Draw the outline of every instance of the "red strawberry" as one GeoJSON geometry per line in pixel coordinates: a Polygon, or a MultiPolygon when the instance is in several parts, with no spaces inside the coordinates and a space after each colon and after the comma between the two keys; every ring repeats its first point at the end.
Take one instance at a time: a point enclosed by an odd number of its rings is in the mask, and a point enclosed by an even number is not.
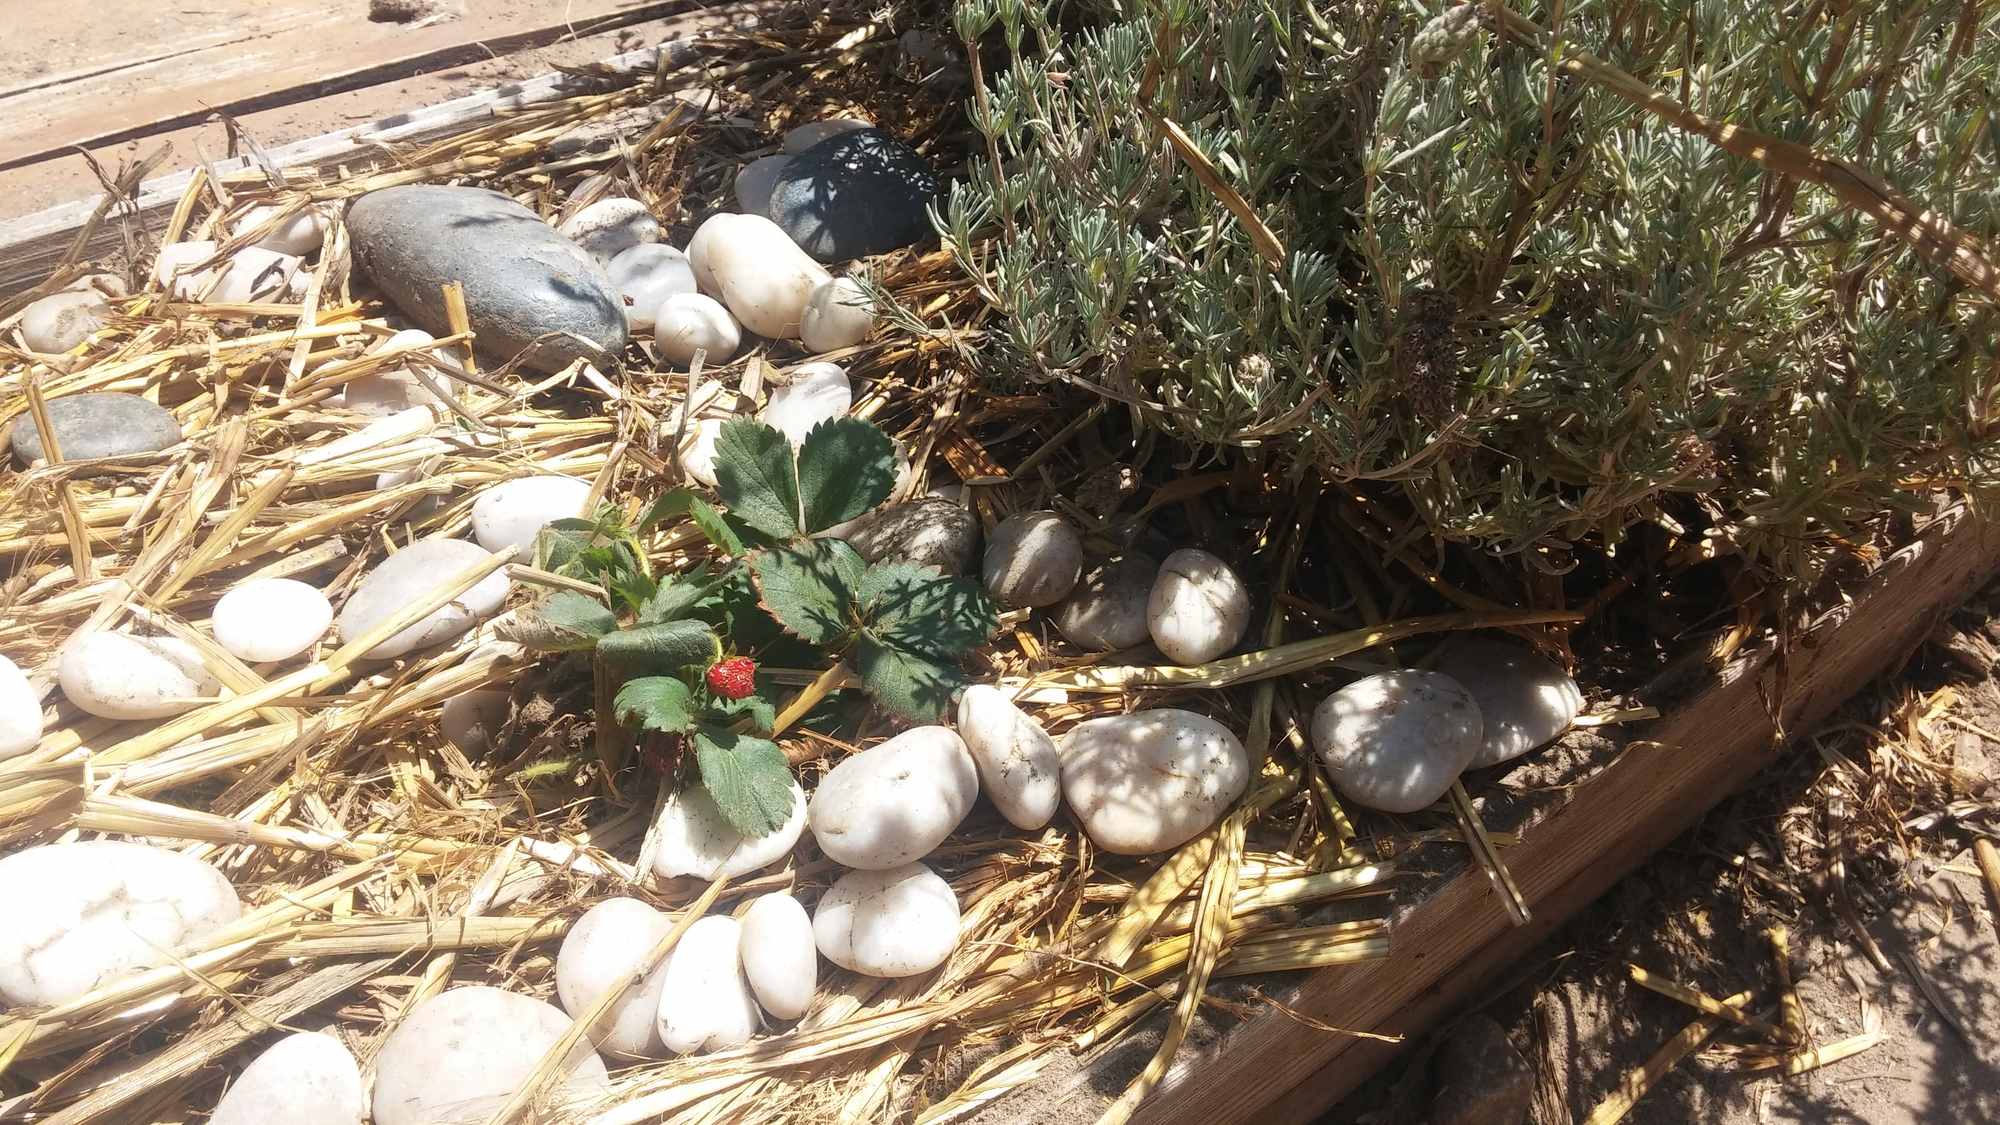
{"type": "Polygon", "coordinates": [[[728,700],[740,700],[752,694],[755,689],[754,677],[756,669],[756,663],[748,657],[738,656],[722,660],[711,666],[706,672],[706,683],[715,694],[728,700]]]}

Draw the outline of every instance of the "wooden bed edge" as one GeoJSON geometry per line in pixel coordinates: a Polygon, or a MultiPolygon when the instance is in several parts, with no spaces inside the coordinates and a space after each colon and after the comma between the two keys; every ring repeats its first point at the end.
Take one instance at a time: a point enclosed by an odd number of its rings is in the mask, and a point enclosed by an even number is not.
{"type": "MultiPolygon", "coordinates": [[[[1577,789],[1566,803],[1531,829],[1505,857],[1534,913],[1530,926],[1511,927],[1481,870],[1470,868],[1396,921],[1389,960],[1313,973],[1289,1004],[1296,1014],[1341,1026],[1413,1037],[1457,1008],[1475,989],[1528,951],[1775,758],[1785,738],[1804,733],[1878,675],[1898,669],[1939,620],[2000,570],[2000,526],[1959,507],[1947,513],[1881,566],[1851,603],[1816,625],[1780,659],[1771,644],[1737,657],[1714,684],[1655,723],[1645,739],[1577,789]]],[[[1267,1125],[1309,1121],[1379,1070],[1401,1046],[1314,1031],[1290,1014],[1273,1009],[1232,1028],[1217,1045],[1178,1060],[1133,1120],[1154,1125],[1267,1125]]]]}

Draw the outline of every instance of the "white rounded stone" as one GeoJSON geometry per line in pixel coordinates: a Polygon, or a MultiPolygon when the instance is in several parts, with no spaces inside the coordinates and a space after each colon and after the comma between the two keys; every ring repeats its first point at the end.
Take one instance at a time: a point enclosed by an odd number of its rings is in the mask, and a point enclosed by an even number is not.
{"type": "Polygon", "coordinates": [[[446,739],[467,755],[480,754],[490,747],[494,738],[510,713],[510,696],[506,691],[475,690],[455,696],[445,702],[440,712],[440,728],[446,739]]]}
{"type": "Polygon", "coordinates": [[[211,622],[215,638],[223,648],[245,662],[260,663],[287,659],[312,647],[332,624],[332,607],[323,592],[305,583],[287,578],[258,579],[233,587],[220,598],[212,610],[211,622]]]}
{"type": "Polygon", "coordinates": [[[254,304],[279,302],[294,297],[294,281],[300,274],[301,259],[294,255],[282,253],[257,246],[249,246],[239,250],[229,258],[212,293],[202,299],[208,304],[254,304]]]}
{"type": "Polygon", "coordinates": [[[1062,782],[1067,801],[1093,840],[1105,851],[1129,855],[1152,854],[1176,847],[1211,827],[1243,792],[1249,781],[1249,758],[1234,732],[1207,716],[1179,709],[1156,709],[1084,721],[1070,731],[1061,746],[1062,782]]]}
{"type": "Polygon", "coordinates": [[[793,807],[784,825],[762,837],[746,838],[730,826],[704,787],[689,785],[670,795],[662,809],[656,827],[654,870],[661,879],[690,875],[709,881],[723,873],[733,878],[762,869],[789,856],[803,832],[808,817],[804,790],[793,780],[793,807]]]}
{"type": "Polygon", "coordinates": [[[724,364],[735,355],[741,344],[741,329],[728,310],[712,298],[700,293],[682,293],[666,297],[653,313],[655,344],[663,359],[684,367],[691,364],[697,350],[705,351],[705,366],[724,364]]]}
{"type": "Polygon", "coordinates": [[[960,906],[950,885],[923,864],[913,862],[888,870],[852,870],[835,881],[820,901],[812,920],[818,951],[839,966],[871,977],[900,978],[928,972],[946,961],[959,943],[960,906]]]}
{"type": "Polygon", "coordinates": [[[213,1125],[359,1125],[369,1109],[358,1064],[345,1045],[331,1035],[301,1031],[281,1038],[249,1064],[228,1090],[207,1123],[213,1125]]]}
{"type": "Polygon", "coordinates": [[[800,446],[813,428],[830,419],[845,416],[851,408],[853,399],[851,383],[844,369],[831,362],[811,362],[794,367],[790,373],[791,381],[773,391],[759,415],[759,420],[783,432],[794,446],[800,446]]]}
{"type": "MultiPolygon", "coordinates": [[[[421,1002],[383,1042],[375,1058],[372,1125],[453,1125],[465,1121],[482,1121],[500,1108],[569,1028],[571,1019],[557,1007],[530,997],[487,986],[465,986],[441,994],[421,1002]]],[[[606,1067],[584,1039],[566,1056],[563,1092],[578,1097],[608,1087],[606,1067]]]]}
{"type": "Polygon", "coordinates": [[[758,1004],[774,1019],[789,1020],[803,1016],[811,1004],[817,984],[817,951],[812,921],[802,905],[790,894],[772,892],[753,900],[742,916],[740,955],[746,979],[758,1004]]]}
{"type": "Polygon", "coordinates": [[[581,517],[592,487],[590,482],[562,476],[546,475],[508,480],[484,490],[474,501],[471,512],[474,537],[481,546],[496,552],[510,545],[517,547],[519,560],[530,561],[534,558],[535,542],[542,528],[554,520],[581,517]]]}
{"type": "Polygon", "coordinates": [[[688,444],[683,452],[682,463],[691,478],[710,488],[717,487],[716,464],[717,460],[716,445],[723,419],[699,419],[691,428],[688,444]]]}
{"type": "Polygon", "coordinates": [[[1241,577],[1221,558],[1200,549],[1186,548],[1172,552],[1161,565],[1147,602],[1147,626],[1155,644],[1168,659],[1182,665],[1197,665],[1225,654],[1242,639],[1250,620],[1250,598],[1241,577]]]}
{"type": "Polygon", "coordinates": [[[791,155],[780,154],[767,156],[752,161],[739,170],[732,187],[740,209],[743,213],[754,215],[768,215],[771,198],[778,179],[791,162],[791,155]]]}
{"type": "MultiPolygon", "coordinates": [[[[407,367],[393,367],[350,380],[345,386],[344,405],[346,409],[371,417],[386,417],[414,407],[440,405],[439,396],[407,367]]],[[[392,334],[371,350],[377,352],[423,349],[450,368],[462,370],[462,362],[447,348],[428,347],[436,341],[431,334],[419,329],[405,329],[392,334]]],[[[426,375],[432,380],[449,389],[449,377],[435,370],[427,370],[426,375]]]]}
{"type": "Polygon", "coordinates": [[[741,965],[741,926],[734,918],[717,914],[695,921],[683,934],[668,957],[658,1008],[657,1031],[661,1041],[669,1051],[682,1054],[720,1050],[746,1043],[756,1031],[759,1022],[755,1003],[741,965]]]}
{"type": "MultiPolygon", "coordinates": [[[[325,218],[322,208],[309,204],[279,221],[273,229],[256,240],[253,245],[288,255],[305,256],[317,251],[323,243],[325,231],[325,218]]],[[[238,233],[247,233],[258,229],[278,214],[282,207],[274,204],[261,204],[251,207],[237,225],[238,233]]]]}
{"type": "Polygon", "coordinates": [[[94,632],[73,638],[65,645],[59,658],[58,681],[66,698],[82,710],[104,718],[123,719],[163,718],[192,710],[219,691],[219,682],[208,670],[198,649],[174,636],[142,637],[110,632],[94,632]]]}
{"type": "Polygon", "coordinates": [[[1583,697],[1575,680],[1553,663],[1525,645],[1503,643],[1483,638],[1470,638],[1450,645],[1436,669],[1460,682],[1478,705],[1483,727],[1482,745],[1466,768],[1484,768],[1513,759],[1550,742],[1566,730],[1582,710],[1583,697]]]}
{"type": "Polygon", "coordinates": [[[1329,695],[1311,716],[1311,740],[1336,788],[1358,803],[1387,812],[1408,813],[1427,808],[1445,794],[1482,746],[1483,721],[1478,704],[1458,681],[1437,671],[1401,670],[1365,677],[1329,695]]]}
{"type": "Polygon", "coordinates": [[[772,340],[798,337],[803,313],[814,288],[830,279],[830,273],[796,246],[770,219],[755,215],[718,214],[703,223],[687,247],[691,268],[703,290],[717,296],[743,326],[772,340]]]}
{"type": "Polygon", "coordinates": [[[873,127],[871,123],[859,119],[839,117],[820,120],[795,127],[785,133],[780,141],[784,154],[797,155],[825,140],[849,132],[873,127]]]}
{"type": "Polygon", "coordinates": [[[1149,558],[1129,556],[1087,571],[1066,599],[1057,606],[1053,617],[1062,634],[1079,647],[1099,651],[1114,651],[1137,646],[1149,640],[1148,605],[1159,571],[1159,565],[1149,558]]]}
{"type": "Polygon", "coordinates": [[[216,267],[194,268],[216,255],[219,244],[209,239],[176,243],[162,247],[154,262],[154,277],[176,300],[193,300],[208,290],[217,275],[216,267]]]}
{"type": "Polygon", "coordinates": [[[0,654],[0,760],[27,752],[36,746],[44,732],[44,713],[39,695],[25,674],[12,660],[0,654]]]}
{"type": "Polygon", "coordinates": [[[97,291],[70,289],[39,298],[22,310],[18,324],[25,346],[31,351],[44,354],[59,354],[68,352],[106,324],[110,309],[109,302],[97,291]]]}
{"type": "MultiPolygon", "coordinates": [[[[556,992],[563,1008],[574,1018],[581,1018],[605,991],[628,976],[673,927],[670,917],[639,899],[621,897],[601,901],[580,917],[563,940],[556,961],[556,992]]],[[[600,1024],[600,1049],[630,1056],[657,1057],[664,1053],[656,1023],[667,968],[664,960],[638,984],[628,989],[600,1024]]]]}
{"type": "Polygon", "coordinates": [[[817,353],[837,350],[853,346],[865,340],[874,327],[876,319],[873,307],[862,288],[853,278],[845,276],[829,280],[814,289],[802,314],[800,337],[807,350],[817,353]]]}
{"type": "Polygon", "coordinates": [[[612,197],[595,201],[558,225],[557,231],[577,244],[603,265],[633,246],[660,241],[662,232],[661,225],[642,201],[625,197],[612,197]]]}
{"type": "Polygon", "coordinates": [[[683,252],[666,244],[648,242],[631,247],[611,259],[606,268],[613,285],[621,295],[629,328],[635,333],[654,331],[657,312],[671,296],[696,294],[697,289],[692,271],[683,252]]]}
{"type": "Polygon", "coordinates": [[[957,728],[977,768],[980,786],[1008,822],[1027,830],[1045,826],[1053,816],[1060,798],[1061,759],[1056,744],[1037,721],[1014,704],[1001,689],[988,685],[972,685],[962,693],[957,708],[957,728]]]}
{"type": "Polygon", "coordinates": [[[169,962],[241,916],[240,900],[228,880],[212,866],[178,852],[128,841],[97,840],[30,847],[0,860],[0,900],[12,904],[8,923],[0,928],[0,998],[12,1005],[53,1005],[72,1000],[118,978],[169,962]]]}
{"type": "Polygon", "coordinates": [[[1064,599],[1077,584],[1083,559],[1081,539],[1074,527],[1055,511],[1020,512],[1000,522],[988,537],[982,565],[984,587],[1002,605],[1013,607],[1038,607],[1051,605],[1064,599]]]}
{"type": "MultiPolygon", "coordinates": [[[[463,540],[431,538],[418,541],[385,560],[357,584],[336,619],[343,641],[355,640],[468,569],[492,556],[483,546],[463,540]]],[[[373,659],[387,659],[459,636],[501,608],[512,586],[503,566],[448,603],[370,648],[364,655],[373,659]]]]}
{"type": "Polygon", "coordinates": [[[811,797],[809,818],[817,842],[828,858],[844,866],[872,870],[895,868],[931,853],[968,814],[978,794],[977,770],[961,736],[943,726],[919,726],[842,761],[827,773],[811,797]]]}

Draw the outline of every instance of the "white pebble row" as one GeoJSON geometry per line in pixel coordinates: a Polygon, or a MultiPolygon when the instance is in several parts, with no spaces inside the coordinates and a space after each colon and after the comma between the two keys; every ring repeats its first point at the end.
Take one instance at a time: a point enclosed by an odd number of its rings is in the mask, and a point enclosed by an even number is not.
{"type": "Polygon", "coordinates": [[[758,1003],[769,1015],[778,1020],[797,1019],[809,1009],[817,983],[817,954],[812,922],[803,906],[790,894],[774,893],[758,897],[750,903],[741,920],[741,957],[745,976],[758,1003]]]}
{"type": "Polygon", "coordinates": [[[912,862],[892,869],[851,871],[837,879],[820,901],[812,921],[818,950],[837,965],[867,976],[897,978],[925,973],[941,965],[958,946],[961,908],[950,885],[923,864],[912,862]]]}
{"type": "Polygon", "coordinates": [[[658,1010],[657,1027],[660,1040],[671,1053],[684,1054],[719,1050],[747,1043],[758,1027],[758,1013],[741,964],[741,926],[733,917],[714,915],[698,920],[687,928],[669,955],[658,1010]]]}
{"type": "MultiPolygon", "coordinates": [[[[561,944],[556,963],[557,996],[572,1018],[581,1018],[610,987],[623,981],[672,928],[672,921],[665,914],[639,899],[620,897],[597,903],[578,919],[561,944]]],[[[663,961],[637,985],[627,990],[604,1020],[599,1044],[602,1049],[626,1055],[658,1057],[663,1051],[656,1024],[667,963],[663,961]]]]}
{"type": "Polygon", "coordinates": [[[75,637],[63,647],[58,664],[58,681],[68,701],[90,714],[113,719],[152,719],[169,717],[194,709],[216,695],[220,687],[197,648],[176,637],[142,637],[110,632],[94,632],[75,637]]]}
{"type": "Polygon", "coordinates": [[[826,270],[796,246],[775,223],[761,216],[722,213],[712,216],[698,228],[686,251],[700,289],[719,298],[741,325],[772,340],[798,337],[804,311],[814,289],[831,278],[826,270]]]}

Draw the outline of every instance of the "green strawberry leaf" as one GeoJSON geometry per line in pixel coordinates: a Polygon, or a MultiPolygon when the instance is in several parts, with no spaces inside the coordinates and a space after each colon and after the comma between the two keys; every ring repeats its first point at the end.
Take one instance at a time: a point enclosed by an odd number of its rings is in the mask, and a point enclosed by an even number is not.
{"type": "Polygon", "coordinates": [[[696,729],[694,741],[701,782],[730,826],[746,837],[761,837],[774,831],[788,821],[794,805],[790,767],[781,749],[769,740],[731,732],[705,724],[696,729]]]}
{"type": "Polygon", "coordinates": [[[901,638],[896,643],[904,647],[952,657],[985,642],[998,627],[997,608],[981,587],[966,578],[938,576],[927,569],[908,564],[895,563],[874,567],[860,584],[856,597],[866,629],[878,636],[901,638]]]}
{"type": "Polygon", "coordinates": [[[623,669],[669,672],[691,664],[708,665],[722,652],[720,642],[706,623],[692,620],[676,620],[653,624],[639,625],[608,634],[598,640],[597,651],[608,662],[623,669]]]}
{"type": "Polygon", "coordinates": [[[645,729],[673,733],[685,732],[693,723],[693,693],[682,680],[670,676],[640,677],[626,682],[617,693],[614,708],[617,720],[628,725],[635,723],[645,729]]]}
{"type": "Polygon", "coordinates": [[[797,473],[805,531],[812,534],[861,515],[887,499],[895,484],[894,448],[888,436],[870,422],[848,416],[825,420],[808,434],[797,455],[797,473]]]}
{"type": "Polygon", "coordinates": [[[775,725],[776,711],[774,705],[760,695],[752,695],[736,700],[716,698],[709,707],[711,714],[730,719],[745,717],[749,718],[752,729],[759,733],[768,734],[775,725]]]}
{"type": "Polygon", "coordinates": [[[708,576],[698,573],[664,578],[658,582],[652,594],[636,612],[642,624],[657,624],[692,616],[694,612],[715,590],[723,580],[723,576],[708,576]]]}
{"type": "Polygon", "coordinates": [[[748,527],[775,540],[789,540],[800,535],[799,481],[792,447],[783,433],[759,422],[738,418],[723,423],[716,444],[716,468],[718,491],[734,517],[748,527]]]}
{"type": "Polygon", "coordinates": [[[560,574],[568,574],[579,555],[593,543],[598,529],[593,521],[576,518],[552,520],[537,533],[533,563],[537,568],[560,574]]]}
{"type": "Polygon", "coordinates": [[[565,590],[556,593],[520,620],[512,635],[518,642],[534,650],[544,652],[563,652],[586,651],[597,646],[602,638],[617,629],[617,618],[598,601],[578,592],[565,590]]]}
{"type": "Polygon", "coordinates": [[[884,638],[865,631],[859,636],[853,656],[856,671],[869,695],[891,711],[914,722],[932,722],[943,714],[967,679],[957,666],[929,652],[905,647],[892,638],[884,638]]]}
{"type": "Polygon", "coordinates": [[[831,645],[849,632],[853,624],[853,592],[866,572],[866,564],[852,548],[842,540],[823,539],[796,546],[771,547],[753,556],[750,563],[764,607],[789,631],[812,644],[831,645]]]}
{"type": "Polygon", "coordinates": [[[743,552],[744,547],[740,538],[714,506],[698,494],[684,487],[669,490],[648,507],[638,523],[638,529],[645,532],[671,520],[683,517],[690,519],[709,542],[726,555],[735,556],[743,552]]]}

